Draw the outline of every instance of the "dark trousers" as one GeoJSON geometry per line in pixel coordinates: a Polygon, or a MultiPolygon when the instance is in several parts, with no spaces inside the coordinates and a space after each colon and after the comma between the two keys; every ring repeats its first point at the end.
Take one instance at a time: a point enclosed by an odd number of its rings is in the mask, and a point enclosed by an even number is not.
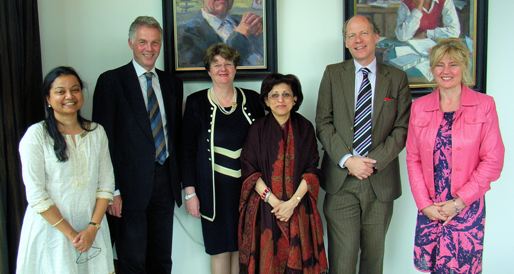
{"type": "Polygon", "coordinates": [[[172,263],[171,259],[172,245],[173,219],[174,203],[168,170],[156,163],[154,185],[150,202],[146,210],[122,210],[122,217],[119,222],[119,234],[116,240],[117,251],[120,270],[121,274],[138,274],[145,273],[158,274],[163,273],[167,274],[171,273],[172,263]]]}

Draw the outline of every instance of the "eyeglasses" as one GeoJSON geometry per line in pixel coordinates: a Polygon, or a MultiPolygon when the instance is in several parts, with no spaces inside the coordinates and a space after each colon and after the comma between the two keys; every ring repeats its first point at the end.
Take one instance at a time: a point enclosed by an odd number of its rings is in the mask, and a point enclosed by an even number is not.
{"type": "Polygon", "coordinates": [[[294,94],[285,92],[281,94],[277,93],[272,93],[268,94],[268,98],[274,100],[278,100],[281,96],[284,100],[288,100],[292,98],[294,94]]]}
{"type": "Polygon", "coordinates": [[[362,39],[365,39],[371,34],[367,31],[363,31],[359,33],[350,33],[346,35],[346,39],[350,41],[352,41],[359,37],[362,39]]]}
{"type": "Polygon", "coordinates": [[[224,64],[219,63],[213,64],[210,66],[216,70],[221,70],[222,68],[225,69],[230,69],[235,67],[234,63],[226,63],[224,64]]]}
{"type": "Polygon", "coordinates": [[[81,252],[78,256],[76,260],[76,263],[79,264],[83,264],[99,255],[101,252],[101,248],[93,246],[86,252],[81,252]]]}

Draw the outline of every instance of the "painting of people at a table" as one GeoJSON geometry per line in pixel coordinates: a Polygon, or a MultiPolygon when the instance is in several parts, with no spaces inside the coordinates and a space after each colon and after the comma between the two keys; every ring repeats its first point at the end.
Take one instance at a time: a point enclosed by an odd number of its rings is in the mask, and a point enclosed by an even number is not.
{"type": "Polygon", "coordinates": [[[224,1],[206,0],[173,0],[174,8],[174,21],[175,64],[176,70],[201,70],[204,66],[203,58],[206,50],[211,44],[224,43],[236,49],[240,55],[239,67],[249,69],[266,67],[266,54],[264,44],[266,38],[265,6],[265,0],[228,0],[224,1]]]}
{"type": "MultiPolygon", "coordinates": [[[[428,56],[432,48],[440,38],[461,38],[473,54],[475,48],[476,36],[475,29],[476,19],[475,12],[477,0],[355,0],[356,14],[361,14],[370,17],[376,24],[380,32],[380,40],[377,46],[377,60],[392,65],[403,70],[408,74],[410,87],[427,87],[432,86],[433,77],[430,71],[428,56]]],[[[475,62],[471,60],[471,75],[475,75],[475,62]]]]}

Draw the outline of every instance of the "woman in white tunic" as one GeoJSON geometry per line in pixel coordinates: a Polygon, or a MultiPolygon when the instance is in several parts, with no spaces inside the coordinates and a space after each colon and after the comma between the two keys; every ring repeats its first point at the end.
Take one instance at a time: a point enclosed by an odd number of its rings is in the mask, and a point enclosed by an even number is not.
{"type": "Polygon", "coordinates": [[[47,74],[43,83],[43,96],[45,101],[46,119],[31,126],[24,135],[19,146],[22,168],[22,172],[28,203],[22,229],[17,261],[17,273],[62,273],[73,274],[92,273],[96,274],[107,273],[114,273],[112,253],[108,226],[104,215],[109,202],[112,198],[114,183],[114,176],[108,148],[108,141],[104,129],[99,125],[86,120],[80,116],[79,110],[83,104],[82,81],[74,70],[68,67],[57,67],[47,74]]]}

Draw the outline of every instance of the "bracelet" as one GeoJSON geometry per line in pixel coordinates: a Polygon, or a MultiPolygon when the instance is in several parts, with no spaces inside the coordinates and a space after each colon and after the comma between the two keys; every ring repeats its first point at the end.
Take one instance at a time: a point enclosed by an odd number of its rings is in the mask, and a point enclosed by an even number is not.
{"type": "Polygon", "coordinates": [[[267,189],[266,187],[260,196],[262,200],[265,200],[268,194],[269,192],[270,194],[270,190],[268,186],[267,189]]]}
{"type": "Polygon", "coordinates": [[[457,214],[459,214],[462,210],[463,209],[459,209],[456,202],[456,199],[453,199],[453,203],[457,214]]]}
{"type": "Polygon", "coordinates": [[[91,225],[95,227],[97,231],[98,230],[99,230],[101,226],[100,224],[90,221],[88,225],[91,225]]]}
{"type": "Polygon", "coordinates": [[[193,193],[187,194],[184,196],[185,201],[187,201],[191,199],[195,196],[196,196],[196,194],[194,191],[193,193]]]}
{"type": "Polygon", "coordinates": [[[52,227],[56,227],[57,226],[64,221],[64,218],[61,218],[61,219],[56,222],[57,223],[52,224],[52,227]]]}

